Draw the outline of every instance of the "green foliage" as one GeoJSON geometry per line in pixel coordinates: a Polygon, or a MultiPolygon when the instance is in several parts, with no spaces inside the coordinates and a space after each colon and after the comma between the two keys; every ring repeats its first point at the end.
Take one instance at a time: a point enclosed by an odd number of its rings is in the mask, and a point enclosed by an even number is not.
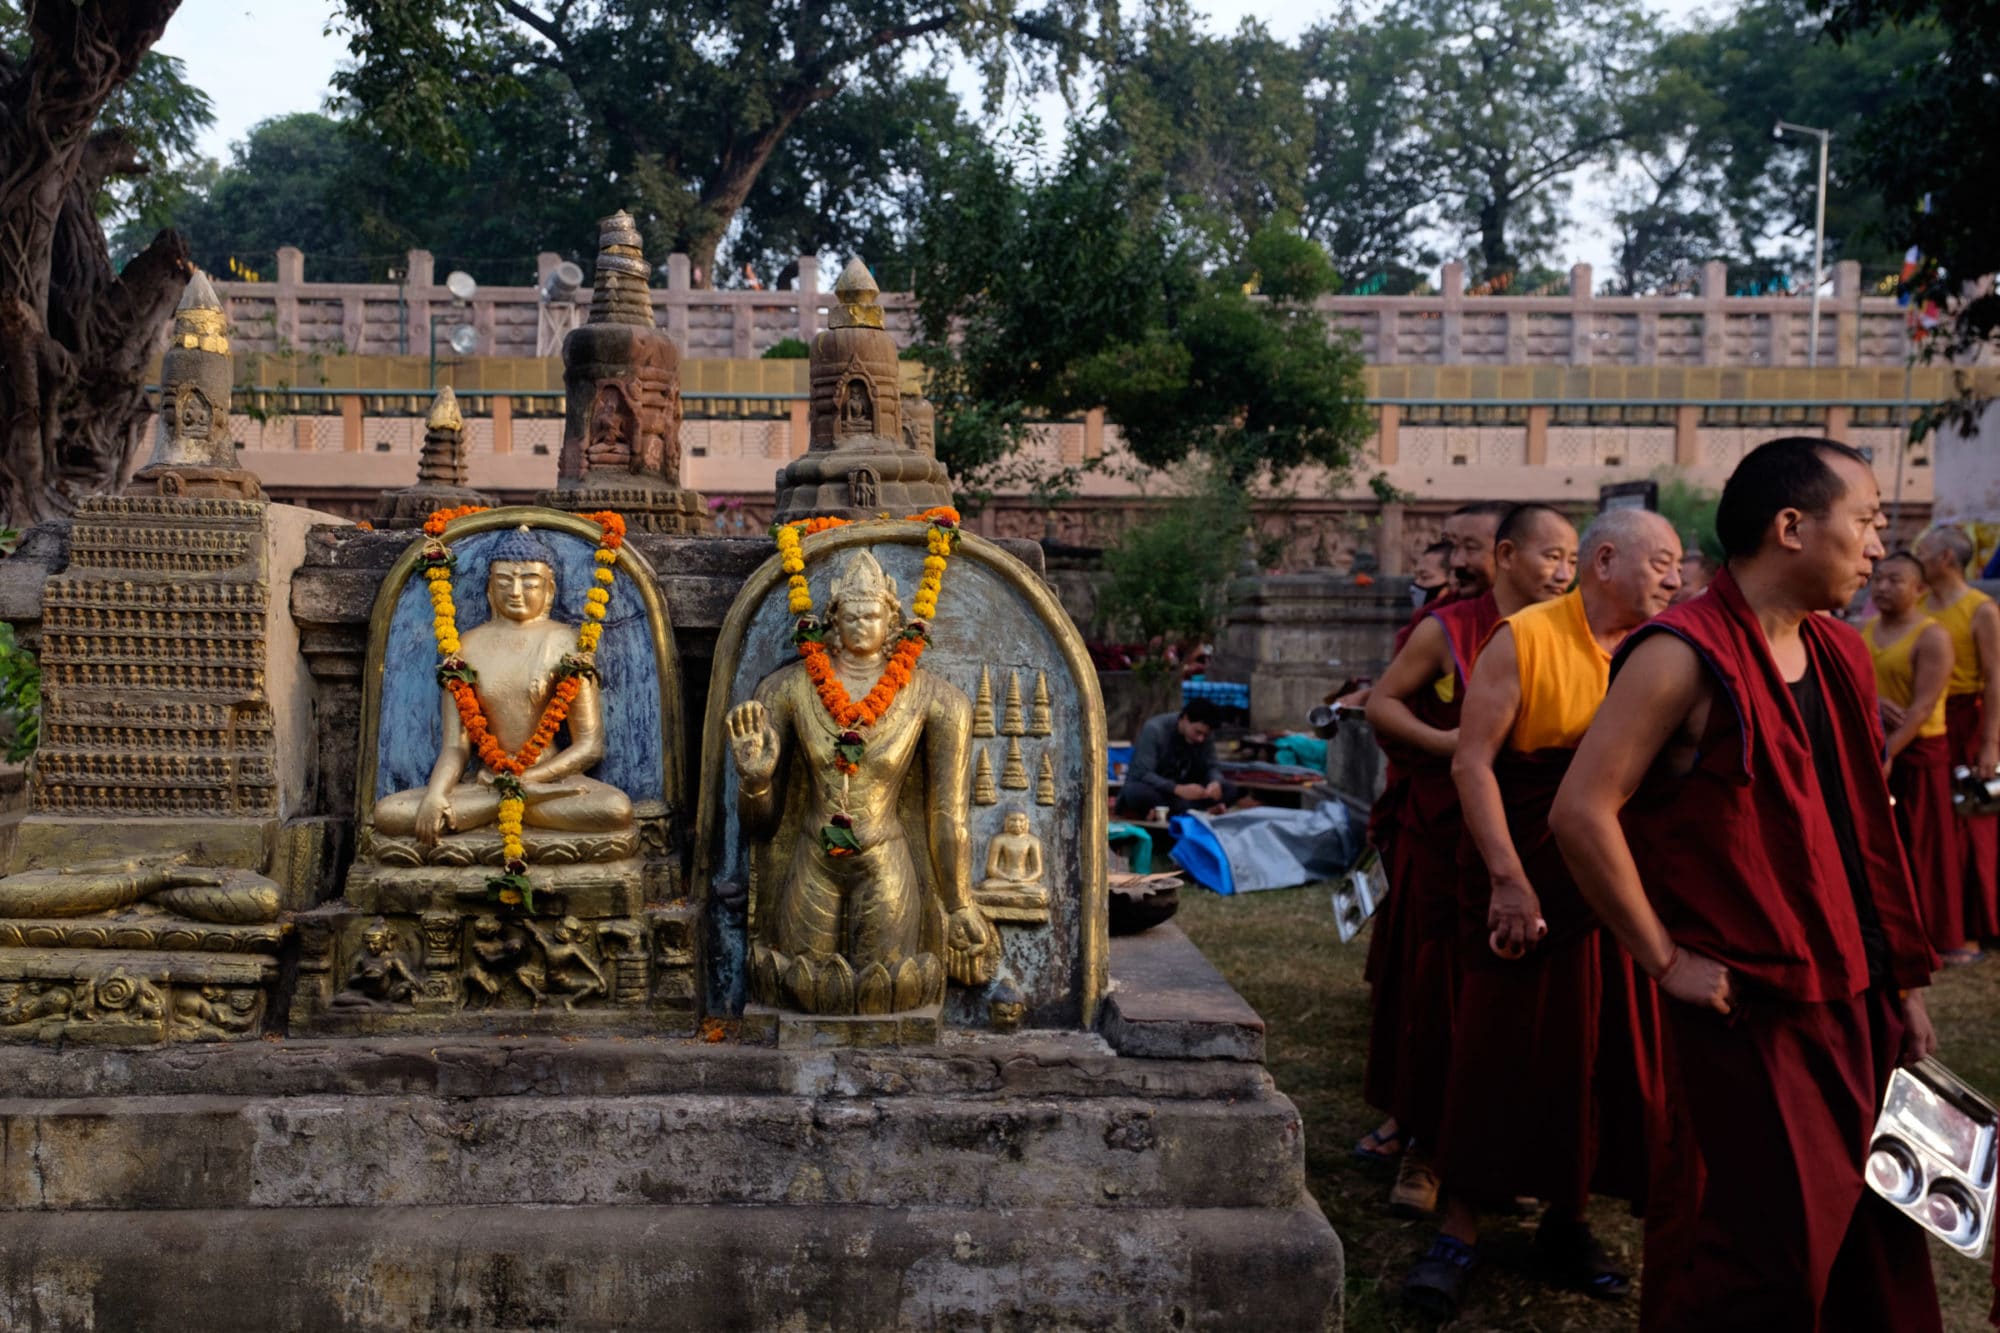
{"type": "Polygon", "coordinates": [[[2000,337],[2000,295],[1967,290],[1967,280],[2000,270],[2000,145],[1992,131],[2000,113],[2000,7],[1987,0],[1823,0],[1815,8],[1828,19],[1828,32],[1846,48],[1891,38],[1936,43],[1943,52],[1938,58],[1901,69],[1902,82],[1873,106],[1854,137],[1853,171],[1885,199],[1887,239],[1919,248],[1926,261],[1911,288],[1917,300],[1934,302],[1953,317],[1943,336],[1926,350],[1956,355],[2000,337]]]}
{"type": "Polygon", "coordinates": [[[800,360],[809,358],[810,347],[804,340],[794,337],[786,337],[775,342],[762,353],[762,359],[773,360],[800,360]]]}
{"type": "Polygon", "coordinates": [[[1858,179],[1865,124],[1898,95],[1899,72],[1933,67],[1944,47],[1938,34],[1929,28],[1863,33],[1842,46],[1826,39],[1808,0],[1751,0],[1719,20],[1703,21],[1664,40],[1656,51],[1652,91],[1632,110],[1629,163],[1634,169],[1618,201],[1620,289],[1635,293],[1689,280],[1704,260],[1723,259],[1740,272],[1809,260],[1817,192],[1817,141],[1809,136],[1773,137],[1772,127],[1778,119],[1832,130],[1827,211],[1828,259],[1856,259],[1873,268],[1899,264],[1903,243],[1886,223],[1883,196],[1858,179]]]}
{"type": "Polygon", "coordinates": [[[1359,356],[1303,301],[1332,283],[1330,265],[1280,220],[1259,227],[1227,262],[1210,267],[1202,257],[1222,229],[1185,228],[1186,213],[1164,196],[1164,178],[1132,166],[1115,131],[1075,131],[1058,166],[1038,164],[1031,125],[1018,158],[982,143],[962,143],[928,202],[915,259],[923,341],[916,350],[932,371],[930,394],[939,407],[939,451],[963,486],[1021,478],[1013,456],[1035,417],[1070,417],[1103,406],[1139,464],[1158,470],[1195,456],[1215,463],[1239,487],[1314,464],[1344,475],[1372,428],[1364,408],[1359,356]],[[1254,260],[1266,265],[1273,296],[1253,299],[1241,289],[1254,260]]]}
{"type": "MultiPolygon", "coordinates": [[[[849,248],[863,239],[896,189],[895,160],[919,125],[933,122],[947,96],[933,66],[952,50],[979,63],[995,98],[1013,83],[1033,90],[1068,80],[1083,55],[1091,11],[1083,0],[1057,0],[1031,12],[1012,3],[942,7],[903,0],[616,0],[580,5],[570,0],[343,0],[333,26],[348,39],[353,61],[334,76],[340,110],[355,112],[384,151],[397,159],[422,158],[462,171],[476,167],[481,142],[499,139],[529,150],[541,170],[573,160],[595,212],[629,206],[655,253],[688,250],[705,278],[720,276],[715,251],[751,202],[747,260],[767,259],[801,244],[849,248]],[[781,152],[788,137],[816,128],[833,172],[815,178],[816,157],[781,152]],[[504,132],[508,115],[550,130],[535,144],[504,132]]],[[[515,197],[533,197],[516,176],[500,176],[515,197]]]]}
{"type": "Polygon", "coordinates": [[[1714,529],[1719,492],[1695,482],[1675,468],[1660,468],[1652,475],[1658,484],[1658,511],[1671,522],[1688,550],[1698,549],[1718,563],[1723,559],[1724,551],[1714,529]]]}
{"type": "MultiPolygon", "coordinates": [[[[1330,114],[1358,117],[1350,129],[1334,136],[1321,160],[1339,164],[1348,181],[1380,164],[1395,168],[1365,212],[1394,226],[1385,202],[1434,200],[1440,222],[1475,241],[1479,279],[1512,273],[1545,253],[1559,234],[1571,181],[1580,168],[1609,160],[1625,136],[1628,112],[1643,89],[1653,38],[1652,22],[1635,0],[1403,0],[1365,22],[1347,10],[1312,38],[1331,90],[1330,114]],[[1350,41],[1367,66],[1341,50],[1350,41]]],[[[1331,194],[1324,207],[1340,208],[1339,194],[1331,194]]]]}
{"type": "Polygon", "coordinates": [[[38,746],[41,704],[41,675],[38,660],[33,654],[17,646],[12,625],[0,622],[0,734],[6,738],[6,758],[11,762],[23,762],[38,746]]]}
{"type": "Polygon", "coordinates": [[[1106,581],[1099,593],[1098,609],[1111,633],[1143,644],[1158,639],[1168,645],[1197,642],[1214,637],[1226,609],[1229,584],[1245,551],[1251,516],[1247,496],[1222,473],[1211,472],[1196,489],[1172,500],[1153,515],[1128,528],[1104,554],[1106,581]]]}

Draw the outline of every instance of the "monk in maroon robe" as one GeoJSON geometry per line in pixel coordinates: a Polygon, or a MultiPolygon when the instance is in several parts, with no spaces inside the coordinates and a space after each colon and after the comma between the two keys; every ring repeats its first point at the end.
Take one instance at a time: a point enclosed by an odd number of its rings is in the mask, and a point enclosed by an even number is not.
{"type": "MultiPolygon", "coordinates": [[[[1415,947],[1410,922],[1421,888],[1449,870],[1449,849],[1456,844],[1455,799],[1449,776],[1449,760],[1377,735],[1388,762],[1385,788],[1370,810],[1369,834],[1392,890],[1372,927],[1364,977],[1371,989],[1371,1029],[1363,1092],[1369,1104],[1388,1113],[1388,1118],[1355,1146],[1357,1155],[1372,1159],[1401,1154],[1408,1134],[1398,1119],[1399,1088],[1404,1078],[1409,974],[1415,947]]],[[[1483,501],[1454,511],[1444,522],[1444,539],[1451,544],[1448,593],[1415,613],[1396,635],[1393,652],[1400,659],[1413,633],[1438,612],[1486,599],[1495,577],[1494,549],[1498,526],[1512,504],[1483,501]]],[[[1457,699],[1434,695],[1417,702],[1425,725],[1441,730],[1456,729],[1457,699]]],[[[1436,1187],[1417,1180],[1415,1192],[1397,1187],[1419,1211],[1429,1211],[1436,1187]]],[[[1405,1159],[1398,1170],[1430,1174],[1417,1159],[1405,1159]]],[[[1372,687],[1362,701],[1373,703],[1372,687]]]]}
{"type": "Polygon", "coordinates": [[[1409,1143],[1390,1209],[1407,1215],[1431,1212],[1439,1185],[1431,1158],[1440,1127],[1457,987],[1454,850],[1461,834],[1457,796],[1448,771],[1462,699],[1479,647],[1503,615],[1559,595],[1573,572],[1576,534],[1566,518],[1547,505],[1517,505],[1502,521],[1494,539],[1495,582],[1488,593],[1430,609],[1376,686],[1368,704],[1368,718],[1385,750],[1401,756],[1411,777],[1399,844],[1415,854],[1406,858],[1393,920],[1378,920],[1375,942],[1384,946],[1374,982],[1377,1001],[1365,1093],[1392,1113],[1409,1143]]]}
{"type": "Polygon", "coordinates": [[[1691,1245],[1665,1254],[1648,1238],[1645,1281],[1670,1297],[1658,1328],[1678,1330],[1890,1330],[1925,1333],[1942,1327],[1924,1233],[1864,1187],[1863,1166],[1881,1097],[1895,1064],[1929,1054],[1936,1042],[1920,993],[1935,964],[1898,840],[1880,762],[1882,741],[1873,668],[1859,635],[1820,611],[1846,606],[1882,555],[1879,492],[1867,461],[1835,441],[1796,437],[1769,442],[1746,455],[1724,488],[1715,522],[1729,562],[1705,596],[1677,606],[1632,636],[1621,652],[1607,699],[1560,789],[1549,821],[1585,899],[1667,997],[1673,1099],[1688,1117],[1707,1174],[1691,1245]]]}

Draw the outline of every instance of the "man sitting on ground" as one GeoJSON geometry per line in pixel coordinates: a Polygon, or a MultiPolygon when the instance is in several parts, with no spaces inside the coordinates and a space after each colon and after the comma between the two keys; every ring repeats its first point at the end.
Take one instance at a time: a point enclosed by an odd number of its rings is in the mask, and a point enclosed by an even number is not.
{"type": "Polygon", "coordinates": [[[1197,809],[1212,813],[1222,813],[1236,798],[1236,789],[1222,780],[1211,735],[1221,716],[1221,708],[1207,699],[1191,699],[1180,712],[1157,715],[1144,724],[1137,739],[1123,788],[1116,803],[1117,813],[1128,818],[1143,818],[1153,809],[1164,806],[1171,815],[1197,809]]]}

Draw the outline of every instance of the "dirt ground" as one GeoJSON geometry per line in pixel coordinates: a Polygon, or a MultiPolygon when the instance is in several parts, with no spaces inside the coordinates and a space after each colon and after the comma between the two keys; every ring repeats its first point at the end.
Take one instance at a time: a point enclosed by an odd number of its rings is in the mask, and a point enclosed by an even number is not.
{"type": "MultiPolygon", "coordinates": [[[[1179,923],[1267,1021],[1270,1071],[1304,1118],[1307,1182],[1343,1241],[1347,1264],[1347,1330],[1365,1333],[1435,1328],[1402,1308],[1397,1296],[1401,1275],[1430,1238],[1430,1224],[1391,1217],[1384,1206],[1393,1171],[1352,1159],[1351,1143],[1380,1119],[1360,1099],[1368,1020],[1367,995],[1361,976],[1368,935],[1340,944],[1323,886],[1222,898],[1192,887],[1183,890],[1179,923]]],[[[1464,1312],[1447,1329],[1533,1332],[1637,1330],[1637,1291],[1623,1304],[1607,1305],[1541,1285],[1530,1273],[1532,1218],[1490,1221],[1482,1247],[1483,1261],[1464,1312]]],[[[2000,957],[1940,975],[1930,997],[1946,1065],[1992,1097],[2000,1091],[2000,957]]],[[[1991,1289],[1989,1268],[1934,1245],[1934,1262],[1948,1331],[1983,1331],[1991,1289]]],[[[1638,1272],[1640,1228],[1615,1202],[1595,1205],[1592,1220],[1607,1246],[1638,1272]]]]}

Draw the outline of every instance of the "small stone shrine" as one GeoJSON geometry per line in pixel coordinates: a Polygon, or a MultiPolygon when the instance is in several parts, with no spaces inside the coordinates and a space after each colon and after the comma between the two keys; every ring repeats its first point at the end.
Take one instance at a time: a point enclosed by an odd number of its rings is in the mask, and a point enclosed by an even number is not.
{"type": "Polygon", "coordinates": [[[454,390],[446,385],[437,392],[427,417],[424,440],[419,458],[417,484],[382,494],[372,521],[377,529],[408,529],[420,527],[433,512],[469,505],[491,507],[495,499],[467,486],[469,468],[463,422],[454,390]]]}
{"type": "Polygon", "coordinates": [[[648,286],[651,269],[644,256],[637,226],[623,210],[601,221],[591,309],[586,323],[567,334],[563,346],[566,410],[556,489],[542,495],[543,505],[572,512],[618,511],[635,531],[663,533],[704,532],[708,515],[704,498],[681,484],[680,348],[658,325],[648,286]]]}
{"type": "Polygon", "coordinates": [[[165,369],[162,441],[134,488],[29,535],[0,584],[0,616],[39,640],[46,702],[32,801],[0,890],[0,1137],[0,1328],[241,1330],[1066,1328],[1338,1329],[1342,1248],[1305,1187],[1301,1120],[1263,1066],[1263,1023],[1173,926],[1108,938],[1104,712],[1088,652],[1043,578],[1039,546],[964,532],[860,265],[842,274],[836,323],[813,346],[813,450],[785,472],[772,544],[681,533],[673,345],[652,324],[635,230],[622,214],[607,220],[594,319],[565,346],[570,402],[557,504],[492,508],[465,496],[451,398],[439,395],[417,486],[384,498],[385,531],[267,503],[229,466],[227,335],[205,283],[190,283],[165,369]]]}
{"type": "Polygon", "coordinates": [[[778,472],[776,520],[781,523],[822,514],[854,519],[918,512],[951,503],[949,473],[935,455],[934,411],[926,400],[903,394],[899,353],[894,339],[886,330],[877,284],[861,259],[851,259],[837,280],[828,327],[817,334],[809,348],[810,422],[808,451],[778,472]],[[903,419],[906,405],[914,409],[910,421],[903,419]]]}

